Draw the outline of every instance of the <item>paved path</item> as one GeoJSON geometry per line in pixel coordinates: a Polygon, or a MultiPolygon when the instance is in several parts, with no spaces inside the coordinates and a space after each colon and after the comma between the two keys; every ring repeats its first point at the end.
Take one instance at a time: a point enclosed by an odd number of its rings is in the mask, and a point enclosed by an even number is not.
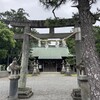
{"type": "MultiPolygon", "coordinates": [[[[76,77],[70,77],[62,75],[59,73],[41,73],[40,75],[31,77],[28,77],[27,82],[27,87],[31,87],[34,93],[34,95],[29,99],[23,99],[26,100],[72,100],[71,95],[71,93],[73,88],[77,88],[77,81],[76,77]]],[[[9,91],[8,92],[9,88],[9,79],[7,78],[0,78],[0,100],[7,100],[7,98],[9,91]]]]}

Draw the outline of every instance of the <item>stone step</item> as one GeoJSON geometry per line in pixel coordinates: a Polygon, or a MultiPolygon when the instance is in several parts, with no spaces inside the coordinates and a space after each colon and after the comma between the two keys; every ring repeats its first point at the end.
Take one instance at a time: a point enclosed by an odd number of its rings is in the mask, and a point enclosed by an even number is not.
{"type": "Polygon", "coordinates": [[[32,88],[27,88],[23,89],[18,89],[18,98],[21,99],[25,99],[30,98],[33,94],[32,90],[30,89],[32,88]]]}

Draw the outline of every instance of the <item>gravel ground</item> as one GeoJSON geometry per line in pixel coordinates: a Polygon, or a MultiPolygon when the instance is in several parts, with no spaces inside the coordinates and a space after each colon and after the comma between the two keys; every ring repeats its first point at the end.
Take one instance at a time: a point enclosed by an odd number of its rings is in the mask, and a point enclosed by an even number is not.
{"type": "MultiPolygon", "coordinates": [[[[41,74],[37,76],[34,76],[30,77],[30,75],[27,79],[27,87],[31,87],[34,93],[34,94],[31,98],[27,99],[23,99],[26,100],[72,100],[71,93],[73,88],[77,88],[78,87],[77,84],[77,79],[78,78],[74,77],[65,76],[59,73],[41,73],[41,74]]],[[[0,100],[7,100],[7,97],[9,93],[9,79],[7,78],[0,78],[0,100]]],[[[23,100],[22,98],[21,100],[23,100]]]]}

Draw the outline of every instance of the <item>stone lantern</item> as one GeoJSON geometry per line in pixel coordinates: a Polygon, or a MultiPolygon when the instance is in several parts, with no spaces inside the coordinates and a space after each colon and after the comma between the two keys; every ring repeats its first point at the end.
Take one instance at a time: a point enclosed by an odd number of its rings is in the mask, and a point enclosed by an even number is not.
{"type": "Polygon", "coordinates": [[[86,74],[85,67],[82,62],[79,67],[79,76],[78,77],[79,85],[81,89],[81,94],[82,100],[90,100],[90,86],[88,82],[88,79],[86,74]]]}
{"type": "Polygon", "coordinates": [[[35,60],[34,59],[33,70],[32,76],[33,74],[33,76],[38,74],[37,71],[37,64],[35,60]]]}
{"type": "Polygon", "coordinates": [[[66,72],[65,67],[65,63],[63,59],[62,64],[61,74],[64,74],[66,72]]]}
{"type": "Polygon", "coordinates": [[[18,100],[18,80],[20,77],[20,68],[17,63],[17,59],[15,58],[14,58],[11,64],[8,66],[11,71],[10,75],[9,76],[10,82],[10,86],[9,93],[8,100],[18,100]]]}
{"type": "Polygon", "coordinates": [[[70,76],[71,74],[70,64],[67,62],[66,67],[66,75],[70,76]]]}
{"type": "Polygon", "coordinates": [[[78,67],[81,67],[79,69],[79,73],[78,80],[81,81],[87,81],[87,77],[84,65],[82,64],[78,67]]]}
{"type": "Polygon", "coordinates": [[[40,74],[39,68],[39,64],[38,59],[36,65],[37,73],[40,74]]]}

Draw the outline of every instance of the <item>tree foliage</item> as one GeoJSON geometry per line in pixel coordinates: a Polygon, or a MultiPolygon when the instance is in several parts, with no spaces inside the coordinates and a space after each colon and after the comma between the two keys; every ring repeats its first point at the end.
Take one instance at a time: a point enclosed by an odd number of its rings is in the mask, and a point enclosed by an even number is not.
{"type": "MultiPolygon", "coordinates": [[[[13,21],[11,20],[16,21],[24,21],[29,19],[26,17],[29,17],[28,12],[27,14],[23,8],[19,8],[18,10],[11,9],[10,11],[1,12],[0,14],[0,18],[2,22],[4,20],[8,20],[13,21]]],[[[13,59],[15,57],[19,58],[19,56],[21,56],[22,42],[22,40],[16,40],[15,45],[13,48],[8,47],[12,50],[9,51],[9,53],[5,51],[9,56],[8,60],[9,59],[13,59]]],[[[24,28],[20,27],[12,27],[8,25],[8,28],[12,31],[17,34],[23,34],[24,32],[24,28]]],[[[2,26],[0,25],[0,27],[4,27],[2,26]]],[[[2,55],[4,55],[3,53],[2,55]]]]}
{"type": "Polygon", "coordinates": [[[66,0],[40,0],[41,3],[46,6],[46,8],[54,7],[58,8],[61,4],[65,4],[66,0]]]}
{"type": "Polygon", "coordinates": [[[75,55],[75,39],[71,37],[72,38],[68,38],[66,42],[67,45],[69,49],[70,53],[75,55]]]}
{"type": "MultiPolygon", "coordinates": [[[[76,3],[79,1],[77,0],[39,0],[46,8],[50,8],[51,7],[52,8],[57,7],[57,8],[61,6],[63,5],[61,4],[64,4],[69,1],[73,1],[71,2],[76,3]]],[[[89,4],[95,3],[97,1],[95,0],[88,0],[89,4]]]]}
{"type": "MultiPolygon", "coordinates": [[[[59,8],[61,7],[59,6],[61,6],[67,2],[70,1],[74,2],[72,3],[74,4],[78,3],[78,0],[38,0],[42,3],[40,4],[44,4],[42,5],[47,8],[47,9],[52,8],[52,12],[55,18],[58,18],[55,13],[55,10],[59,8]]],[[[88,0],[89,4],[91,5],[91,4],[96,2],[96,0],[88,0]]],[[[79,6],[74,6],[77,7],[79,6]]]]}
{"type": "Polygon", "coordinates": [[[15,40],[13,39],[14,33],[7,28],[6,25],[0,22],[0,57],[2,58],[6,58],[8,53],[11,49],[12,48],[15,46],[15,40]]]}
{"type": "MultiPolygon", "coordinates": [[[[95,39],[96,49],[99,54],[100,57],[100,26],[94,26],[93,31],[95,39]]],[[[67,45],[69,49],[72,54],[75,54],[75,39],[71,37],[72,38],[68,38],[66,42],[67,45]]]]}
{"type": "Polygon", "coordinates": [[[27,14],[23,8],[19,8],[17,11],[13,9],[9,10],[11,11],[1,12],[0,15],[0,19],[12,20],[19,21],[23,21],[27,20],[27,17],[29,17],[28,12],[27,14]]]}
{"type": "Polygon", "coordinates": [[[55,10],[61,6],[59,5],[65,4],[67,0],[38,0],[47,8],[53,8],[52,12],[55,18],[57,18],[55,14],[55,10]]]}

